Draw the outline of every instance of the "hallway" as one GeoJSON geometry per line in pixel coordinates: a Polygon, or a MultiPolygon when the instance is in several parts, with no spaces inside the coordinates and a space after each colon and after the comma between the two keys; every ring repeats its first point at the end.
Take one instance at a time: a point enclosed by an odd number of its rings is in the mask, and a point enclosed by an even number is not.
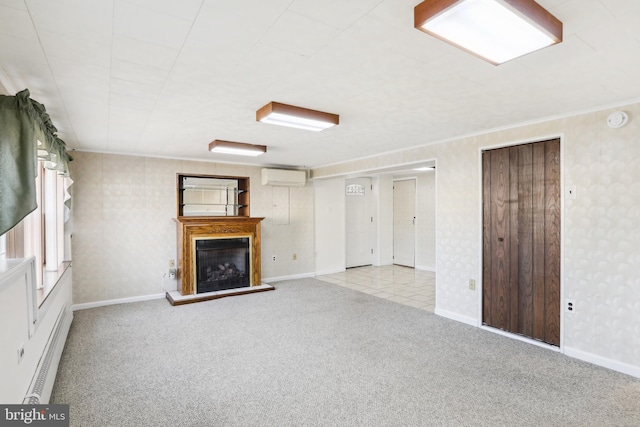
{"type": "Polygon", "coordinates": [[[433,312],[435,308],[435,273],[397,265],[389,265],[387,266],[370,266],[350,268],[343,272],[319,276],[318,279],[403,304],[433,312]]]}

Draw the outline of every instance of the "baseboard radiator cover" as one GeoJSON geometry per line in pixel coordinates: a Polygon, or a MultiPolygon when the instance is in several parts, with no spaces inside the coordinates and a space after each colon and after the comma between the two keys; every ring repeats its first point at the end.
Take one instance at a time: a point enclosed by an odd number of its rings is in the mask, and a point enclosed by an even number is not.
{"type": "Polygon", "coordinates": [[[63,351],[73,315],[68,309],[65,303],[61,309],[37,367],[33,378],[29,387],[28,392],[23,401],[23,404],[47,404],[51,395],[57,372],[58,365],[63,351]]]}

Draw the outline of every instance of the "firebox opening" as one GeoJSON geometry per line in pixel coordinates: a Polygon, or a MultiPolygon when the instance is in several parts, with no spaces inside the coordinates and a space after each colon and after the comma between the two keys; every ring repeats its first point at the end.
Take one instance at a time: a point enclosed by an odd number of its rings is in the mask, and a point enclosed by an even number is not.
{"type": "Polygon", "coordinates": [[[250,286],[250,264],[250,237],[242,238],[215,238],[199,239],[195,240],[196,252],[196,292],[200,293],[245,287],[250,286]]]}

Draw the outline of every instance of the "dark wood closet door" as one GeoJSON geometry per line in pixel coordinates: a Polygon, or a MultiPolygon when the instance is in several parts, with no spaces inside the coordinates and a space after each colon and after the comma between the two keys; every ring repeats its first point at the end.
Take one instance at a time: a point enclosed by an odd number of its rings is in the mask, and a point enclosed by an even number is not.
{"type": "Polygon", "coordinates": [[[560,142],[556,139],[548,141],[503,148],[483,152],[483,324],[546,342],[558,346],[560,340],[560,142]]]}

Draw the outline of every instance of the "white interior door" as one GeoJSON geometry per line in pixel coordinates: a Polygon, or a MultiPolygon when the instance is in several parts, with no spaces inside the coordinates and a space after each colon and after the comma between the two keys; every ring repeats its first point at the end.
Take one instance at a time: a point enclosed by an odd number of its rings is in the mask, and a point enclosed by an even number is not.
{"type": "Polygon", "coordinates": [[[415,179],[402,180],[394,181],[393,201],[394,209],[393,227],[394,233],[393,246],[394,264],[412,267],[415,267],[415,221],[416,199],[416,183],[415,179]]]}
{"type": "Polygon", "coordinates": [[[346,180],[345,196],[346,198],[346,266],[347,268],[372,264],[372,254],[371,235],[372,229],[371,202],[372,198],[371,193],[371,178],[358,178],[346,180]]]}

